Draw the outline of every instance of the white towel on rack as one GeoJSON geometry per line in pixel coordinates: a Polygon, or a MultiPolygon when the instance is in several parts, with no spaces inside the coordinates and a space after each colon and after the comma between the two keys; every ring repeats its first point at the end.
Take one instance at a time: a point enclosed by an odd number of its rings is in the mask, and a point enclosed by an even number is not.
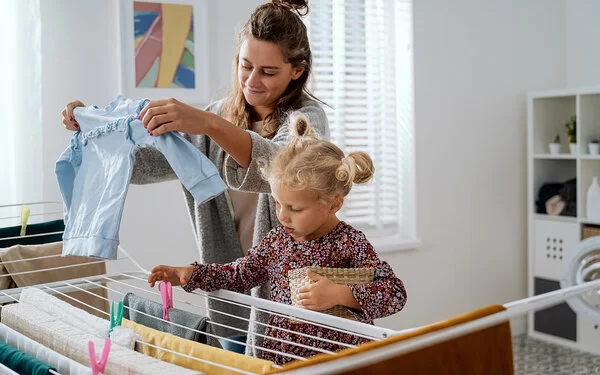
{"type": "Polygon", "coordinates": [[[27,354],[34,357],[47,364],[55,368],[57,372],[63,375],[92,375],[91,369],[50,349],[45,346],[14,330],[4,324],[0,323],[0,339],[6,343],[27,354]]]}
{"type": "MultiPolygon", "coordinates": [[[[15,303],[2,307],[0,320],[7,326],[16,330],[47,347],[82,364],[89,364],[88,342],[92,341],[95,347],[97,358],[102,351],[104,344],[104,340],[82,331],[46,313],[27,303],[15,303]]],[[[183,368],[139,353],[118,345],[112,345],[106,366],[105,375],[177,375],[200,374],[199,372],[183,368]]]]}
{"type": "MultiPolygon", "coordinates": [[[[90,314],[35,287],[29,287],[21,290],[20,301],[30,304],[43,311],[83,331],[94,335],[100,338],[107,338],[110,325],[109,321],[102,319],[90,314]]],[[[135,347],[135,341],[140,338],[132,330],[124,327],[116,326],[110,336],[113,343],[126,347],[133,350],[135,347]]]]}

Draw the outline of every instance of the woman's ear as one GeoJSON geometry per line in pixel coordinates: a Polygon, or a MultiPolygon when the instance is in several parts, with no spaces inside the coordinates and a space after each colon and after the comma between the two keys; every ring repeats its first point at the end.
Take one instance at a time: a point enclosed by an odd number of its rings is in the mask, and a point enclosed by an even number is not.
{"type": "Polygon", "coordinates": [[[306,62],[304,59],[299,67],[295,68],[294,67],[294,72],[292,76],[292,80],[295,80],[301,77],[305,70],[303,66],[307,63],[306,62]]]}

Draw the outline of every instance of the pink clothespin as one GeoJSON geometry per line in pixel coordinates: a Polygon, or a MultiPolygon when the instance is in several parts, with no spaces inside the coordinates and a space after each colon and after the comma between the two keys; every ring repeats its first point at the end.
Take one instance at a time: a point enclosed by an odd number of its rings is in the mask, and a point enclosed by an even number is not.
{"type": "Polygon", "coordinates": [[[104,347],[102,352],[100,361],[98,362],[96,358],[94,343],[90,340],[88,345],[90,357],[90,366],[92,371],[92,375],[104,374],[105,369],[110,349],[111,340],[108,337],[105,341],[104,347]]]}
{"type": "Polygon", "coordinates": [[[172,291],[172,284],[169,282],[161,282],[159,285],[159,292],[160,290],[163,306],[163,319],[167,321],[169,320],[168,309],[173,308],[172,291]]]}

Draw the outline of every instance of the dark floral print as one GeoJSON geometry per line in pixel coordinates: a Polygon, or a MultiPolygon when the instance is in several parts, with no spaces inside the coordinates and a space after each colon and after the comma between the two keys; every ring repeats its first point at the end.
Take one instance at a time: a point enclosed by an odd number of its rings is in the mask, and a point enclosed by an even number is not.
{"type": "MultiPolygon", "coordinates": [[[[194,270],[191,278],[183,288],[189,292],[197,288],[208,291],[219,289],[225,289],[238,292],[247,292],[254,287],[266,282],[270,282],[271,300],[286,304],[291,304],[291,299],[287,274],[289,270],[310,266],[347,268],[362,267],[371,267],[375,269],[373,283],[349,286],[361,310],[348,309],[358,320],[373,325],[373,319],[389,316],[401,310],[406,302],[406,292],[402,281],[396,277],[388,263],[380,260],[364,234],[342,221],[329,234],[314,240],[297,242],[280,226],[275,227],[259,244],[250,250],[247,256],[223,265],[194,263],[194,270]]],[[[298,323],[287,318],[271,315],[268,323],[272,326],[282,328],[267,328],[267,336],[332,351],[342,350],[342,346],[294,334],[280,329],[285,329],[338,342],[356,345],[369,340],[357,336],[304,323],[298,323]]],[[[304,357],[311,356],[319,352],[307,348],[270,339],[265,339],[264,344],[265,348],[304,357]]],[[[263,350],[264,359],[280,364],[289,362],[292,358],[263,350]]]]}

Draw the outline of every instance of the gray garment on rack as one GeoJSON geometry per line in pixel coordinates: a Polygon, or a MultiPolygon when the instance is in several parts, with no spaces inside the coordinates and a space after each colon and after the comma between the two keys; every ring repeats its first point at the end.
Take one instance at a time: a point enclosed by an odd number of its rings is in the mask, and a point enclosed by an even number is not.
{"type": "MultiPolygon", "coordinates": [[[[253,245],[257,244],[272,228],[279,224],[276,214],[274,201],[270,194],[270,188],[267,182],[263,180],[260,170],[260,160],[269,159],[289,141],[290,133],[289,124],[284,120],[273,138],[267,139],[252,131],[248,131],[252,141],[251,162],[247,169],[243,168],[232,158],[227,156],[221,148],[206,135],[183,135],[188,140],[210,159],[220,172],[226,169],[225,180],[232,189],[250,192],[259,193],[253,239],[253,245]]],[[[230,262],[244,255],[236,229],[229,194],[225,192],[211,200],[198,205],[188,191],[182,186],[195,233],[199,251],[199,262],[207,264],[214,263],[221,264],[230,262]]],[[[252,333],[264,333],[264,326],[249,325],[247,320],[267,323],[268,315],[249,308],[215,300],[208,299],[209,317],[212,321],[235,328],[231,329],[215,325],[215,332],[221,337],[239,336],[249,332],[248,344],[262,346],[262,339],[252,333]],[[234,316],[227,316],[213,311],[222,311],[234,316]]],[[[163,155],[153,148],[142,148],[137,151],[131,180],[132,184],[144,184],[160,182],[177,178],[163,155]]],[[[309,123],[322,138],[329,139],[330,135],[328,122],[325,112],[318,102],[304,94],[299,108],[295,110],[308,118],[309,123]]],[[[253,296],[270,300],[270,289],[267,284],[252,289],[253,296]]],[[[220,115],[224,99],[210,105],[206,110],[220,115]]],[[[259,353],[248,346],[246,354],[261,357],[259,353]]]]}
{"type": "Polygon", "coordinates": [[[172,334],[179,337],[215,347],[221,348],[219,341],[214,337],[205,335],[200,332],[205,332],[210,334],[214,334],[212,327],[208,322],[209,318],[174,308],[169,308],[169,322],[162,321],[163,313],[163,309],[162,304],[136,295],[132,293],[127,293],[123,300],[124,309],[122,314],[124,318],[153,329],[172,334]],[[184,327],[177,326],[168,322],[175,323],[184,327]]]}

